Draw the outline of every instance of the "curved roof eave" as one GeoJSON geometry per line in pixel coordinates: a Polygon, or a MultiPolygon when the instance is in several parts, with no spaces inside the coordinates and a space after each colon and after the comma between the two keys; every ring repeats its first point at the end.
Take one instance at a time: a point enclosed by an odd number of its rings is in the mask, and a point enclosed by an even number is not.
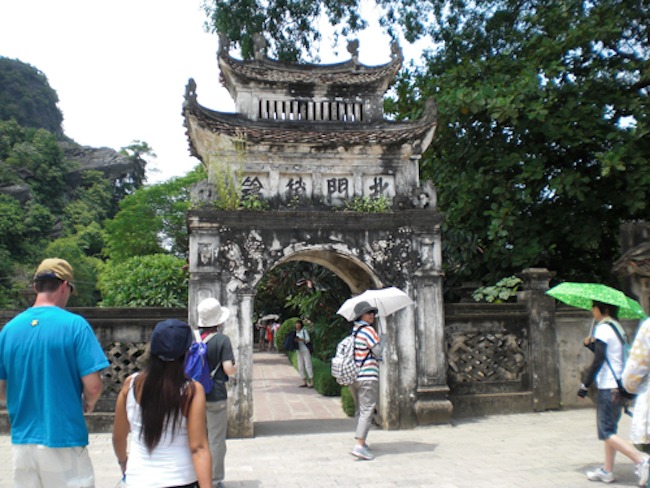
{"type": "Polygon", "coordinates": [[[385,64],[376,66],[366,66],[359,63],[354,59],[341,63],[325,65],[311,64],[291,64],[264,58],[247,61],[235,59],[226,51],[221,51],[218,56],[218,60],[224,84],[230,92],[233,85],[248,85],[252,83],[268,84],[319,84],[329,86],[367,86],[374,90],[378,86],[385,91],[395,78],[401,66],[402,60],[402,55],[393,55],[391,61],[385,64]]]}
{"type": "Polygon", "coordinates": [[[199,126],[197,129],[239,138],[244,137],[249,142],[276,144],[302,144],[331,146],[334,141],[337,146],[347,147],[360,145],[377,144],[385,146],[408,143],[418,143],[415,148],[418,153],[423,152],[431,142],[437,121],[437,110],[432,98],[427,100],[423,116],[415,121],[409,122],[399,122],[385,121],[373,124],[302,121],[254,121],[237,114],[214,111],[203,107],[193,97],[186,97],[183,112],[192,154],[198,157],[194,149],[189,132],[188,117],[194,116],[199,126]]]}

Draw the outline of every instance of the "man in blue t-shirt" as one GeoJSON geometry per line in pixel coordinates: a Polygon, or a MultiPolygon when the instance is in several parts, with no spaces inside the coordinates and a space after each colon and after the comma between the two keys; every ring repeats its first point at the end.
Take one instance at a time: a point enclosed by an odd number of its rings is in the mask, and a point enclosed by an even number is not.
{"type": "Polygon", "coordinates": [[[8,322],[0,333],[0,400],[6,399],[11,425],[15,487],[56,487],[67,486],[94,487],[94,473],[87,449],[88,433],[83,414],[92,412],[102,390],[100,371],[110,365],[91,327],[83,317],[63,310],[75,289],[72,266],[63,259],[45,259],[39,266],[34,277],[34,289],[37,295],[34,305],[8,322]]]}

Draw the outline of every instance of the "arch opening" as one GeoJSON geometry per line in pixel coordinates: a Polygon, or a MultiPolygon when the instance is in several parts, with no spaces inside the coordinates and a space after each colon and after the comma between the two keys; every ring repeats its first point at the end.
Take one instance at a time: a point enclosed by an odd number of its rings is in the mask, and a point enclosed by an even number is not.
{"type": "Polygon", "coordinates": [[[322,371],[328,368],[327,363],[335,351],[336,345],[349,331],[349,323],[335,313],[339,306],[349,297],[375,285],[376,280],[366,268],[342,253],[319,249],[308,249],[295,252],[279,260],[270,267],[256,285],[254,291],[252,318],[254,343],[250,345],[253,364],[253,420],[256,432],[261,428],[263,432],[268,430],[275,431],[279,427],[268,427],[272,423],[300,420],[307,422],[315,420],[339,420],[347,418],[342,406],[341,396],[332,396],[332,384],[327,384],[328,378],[321,380],[314,390],[304,390],[298,387],[303,381],[295,367],[280,350],[287,331],[292,330],[295,318],[304,318],[315,347],[312,357],[313,371],[322,371]],[[261,333],[266,336],[265,326],[272,326],[275,320],[270,319],[258,328],[260,317],[280,316],[281,329],[277,329],[271,344],[260,342],[261,333]],[[288,304],[283,301],[289,294],[292,298],[288,304]]]}

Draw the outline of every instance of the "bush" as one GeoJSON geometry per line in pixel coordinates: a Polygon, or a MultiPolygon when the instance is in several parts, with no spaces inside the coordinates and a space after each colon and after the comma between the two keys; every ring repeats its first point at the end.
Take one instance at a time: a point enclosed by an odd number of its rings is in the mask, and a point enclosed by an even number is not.
{"type": "MultiPolygon", "coordinates": [[[[298,319],[298,317],[294,317],[288,319],[284,321],[278,329],[276,333],[277,338],[276,343],[278,348],[278,352],[288,352],[283,350],[283,344],[286,337],[291,331],[295,330],[295,323],[298,319]]],[[[293,366],[296,367],[297,363],[293,366]]]]}
{"type": "Polygon", "coordinates": [[[313,369],[314,375],[314,387],[318,392],[324,396],[339,396],[341,393],[341,387],[331,375],[331,368],[329,363],[324,362],[319,359],[312,356],[313,369]]]}
{"type": "Polygon", "coordinates": [[[115,265],[110,261],[104,265],[99,277],[99,286],[103,299],[100,305],[111,307],[187,307],[188,281],[188,274],[185,268],[185,260],[166,254],[157,254],[144,256],[135,256],[115,265]]]}
{"type": "Polygon", "coordinates": [[[99,298],[97,283],[97,274],[102,265],[101,260],[86,255],[83,250],[84,242],[78,235],[60,238],[55,240],[48,245],[43,253],[42,258],[54,257],[67,260],[73,268],[74,281],[76,286],[77,295],[71,295],[68,305],[72,307],[87,306],[95,306],[99,298]]]}
{"type": "Polygon", "coordinates": [[[515,298],[519,287],[523,282],[521,279],[515,276],[511,276],[502,279],[492,286],[483,286],[477,289],[473,292],[472,297],[476,302],[501,303],[507,302],[515,298]]]}
{"type": "Polygon", "coordinates": [[[354,417],[355,413],[355,406],[353,398],[349,389],[346,385],[345,387],[341,387],[341,398],[342,408],[345,413],[350,417],[354,417]]]}
{"type": "MultiPolygon", "coordinates": [[[[314,389],[324,396],[330,396],[328,397],[339,396],[341,393],[341,387],[331,375],[330,362],[324,362],[319,359],[312,356],[312,362],[314,379],[314,389]]],[[[297,351],[289,351],[287,354],[289,360],[295,369],[298,369],[297,351]]]]}

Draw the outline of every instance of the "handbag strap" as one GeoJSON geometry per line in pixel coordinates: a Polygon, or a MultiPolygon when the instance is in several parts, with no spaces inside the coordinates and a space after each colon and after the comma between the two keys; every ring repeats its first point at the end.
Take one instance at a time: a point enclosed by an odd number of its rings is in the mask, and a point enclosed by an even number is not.
{"type": "MultiPolygon", "coordinates": [[[[356,362],[356,340],[357,336],[361,331],[362,329],[366,327],[370,327],[370,324],[365,324],[359,326],[356,331],[353,332],[353,353],[355,357],[355,364],[356,362]]],[[[372,351],[369,347],[368,350],[364,358],[359,366],[360,370],[364,365],[367,359],[372,355],[373,355],[372,351]]]]}
{"type": "MultiPolygon", "coordinates": [[[[618,328],[613,322],[607,321],[605,323],[611,326],[621,343],[622,364],[624,364],[625,357],[625,353],[624,349],[627,343],[618,328]]],[[[622,387],[621,377],[617,377],[609,360],[607,356],[607,352],[605,352],[605,360],[613,376],[619,387],[622,387]]]]}
{"type": "Polygon", "coordinates": [[[605,355],[605,360],[618,386],[620,387],[622,386],[621,379],[620,377],[617,377],[609,360],[607,357],[607,355],[605,355]]]}
{"type": "MultiPolygon", "coordinates": [[[[208,334],[205,338],[201,339],[201,343],[202,341],[207,347],[207,343],[215,336],[218,335],[218,332],[213,332],[208,334]]],[[[221,365],[221,363],[218,363],[215,367],[210,373],[210,377],[213,379],[215,374],[221,365]]],[[[199,337],[200,339],[200,334],[199,337]]],[[[207,355],[207,350],[206,353],[207,355]]]]}

